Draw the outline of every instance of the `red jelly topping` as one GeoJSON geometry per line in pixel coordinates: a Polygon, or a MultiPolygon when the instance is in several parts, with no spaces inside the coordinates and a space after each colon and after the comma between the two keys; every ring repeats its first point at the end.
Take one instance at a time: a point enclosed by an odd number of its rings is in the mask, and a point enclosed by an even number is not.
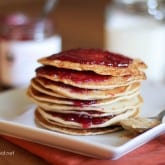
{"type": "Polygon", "coordinates": [[[82,124],[83,129],[84,128],[88,128],[92,125],[102,124],[103,123],[108,120],[114,117],[115,116],[110,115],[112,116],[100,117],[93,117],[86,114],[71,114],[73,113],[68,114],[55,112],[48,111],[48,113],[55,117],[58,117],[66,121],[71,121],[76,122],[82,124]]]}
{"type": "Polygon", "coordinates": [[[95,73],[91,71],[79,71],[68,69],[57,68],[50,66],[43,66],[36,69],[37,76],[48,75],[52,77],[53,79],[53,77],[63,79],[68,79],[73,81],[74,82],[79,83],[83,83],[94,82],[103,81],[111,78],[111,76],[104,75],[100,75],[95,73]]]}
{"type": "Polygon", "coordinates": [[[64,51],[57,54],[51,55],[53,56],[46,57],[50,60],[56,60],[68,61],[83,64],[94,64],[110,66],[117,67],[127,67],[133,60],[130,58],[120,54],[114,53],[107,51],[103,51],[99,49],[74,49],[72,50],[64,51]]]}

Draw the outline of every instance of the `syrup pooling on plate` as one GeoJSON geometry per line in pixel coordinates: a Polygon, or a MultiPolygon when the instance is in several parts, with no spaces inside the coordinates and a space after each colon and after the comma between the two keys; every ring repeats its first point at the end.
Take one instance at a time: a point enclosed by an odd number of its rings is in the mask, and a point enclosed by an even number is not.
{"type": "Polygon", "coordinates": [[[52,61],[56,59],[64,61],[68,61],[83,64],[89,64],[94,65],[92,64],[103,65],[117,67],[128,67],[128,66],[133,60],[130,58],[123,55],[106,51],[103,51],[99,49],[76,49],[78,50],[74,50],[64,51],[60,53],[56,54],[46,58],[52,61]]]}
{"type": "Polygon", "coordinates": [[[36,69],[36,71],[37,75],[42,77],[42,75],[48,75],[53,77],[57,77],[61,79],[69,79],[77,83],[86,82],[97,82],[106,80],[111,78],[111,76],[103,75],[105,76],[97,74],[91,71],[79,71],[68,69],[56,68],[52,66],[43,66],[36,69]]]}
{"type": "Polygon", "coordinates": [[[85,127],[85,129],[90,127],[92,125],[96,125],[101,124],[108,120],[109,120],[114,117],[116,116],[114,115],[113,115],[102,117],[93,117],[89,115],[85,114],[81,113],[83,114],[74,114],[70,113],[68,114],[55,112],[49,111],[46,112],[48,113],[55,117],[58,117],[66,121],[70,121],[79,123],[81,124],[84,129],[85,127]]]}

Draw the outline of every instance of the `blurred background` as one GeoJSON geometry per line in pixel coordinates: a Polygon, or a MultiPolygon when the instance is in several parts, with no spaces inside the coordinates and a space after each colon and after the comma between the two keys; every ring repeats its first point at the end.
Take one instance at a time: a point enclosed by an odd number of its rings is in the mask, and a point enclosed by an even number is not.
{"type": "Polygon", "coordinates": [[[91,0],[87,1],[77,0],[1,0],[0,3],[0,89],[6,89],[12,87],[19,87],[29,84],[30,78],[34,76],[34,70],[38,65],[36,61],[40,57],[49,55],[64,50],[75,48],[99,48],[124,54],[133,57],[141,58],[143,60],[147,63],[148,67],[147,73],[148,79],[154,82],[163,83],[165,80],[165,20],[165,0],[91,0]]]}
{"type": "MultiPolygon", "coordinates": [[[[88,48],[95,47],[102,48],[103,46],[104,19],[105,15],[104,11],[106,6],[109,2],[109,0],[91,0],[87,1],[77,0],[56,0],[54,8],[50,12],[48,16],[52,21],[55,27],[56,31],[61,35],[62,39],[62,49],[64,50],[76,47],[90,47],[88,48]]],[[[28,15],[33,17],[37,17],[41,14],[45,4],[48,0],[0,0],[0,14],[3,15],[7,14],[12,14],[16,12],[21,12],[28,15]]]]}

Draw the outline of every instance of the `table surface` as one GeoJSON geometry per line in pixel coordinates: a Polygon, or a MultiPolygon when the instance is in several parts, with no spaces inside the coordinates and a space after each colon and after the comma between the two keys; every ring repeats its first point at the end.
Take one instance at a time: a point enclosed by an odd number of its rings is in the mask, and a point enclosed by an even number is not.
{"type": "Polygon", "coordinates": [[[47,163],[43,160],[27,151],[13,144],[12,144],[5,140],[1,138],[0,139],[0,164],[3,165],[18,165],[18,162],[23,162],[24,165],[37,165],[35,164],[44,165],[48,165],[48,163],[47,163]],[[9,154],[10,152],[10,156],[9,154]]]}

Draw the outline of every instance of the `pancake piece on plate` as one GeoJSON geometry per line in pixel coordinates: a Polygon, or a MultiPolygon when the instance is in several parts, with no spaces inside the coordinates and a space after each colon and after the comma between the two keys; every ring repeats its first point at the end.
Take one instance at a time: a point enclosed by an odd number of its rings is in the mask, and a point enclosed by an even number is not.
{"type": "Polygon", "coordinates": [[[43,127],[54,131],[74,135],[94,135],[114,132],[121,129],[120,121],[133,117],[138,116],[143,99],[140,95],[141,82],[146,79],[145,70],[147,67],[144,62],[138,59],[133,59],[129,57],[119,54],[101,50],[99,49],[74,49],[72,50],[64,51],[38,60],[42,65],[36,69],[36,76],[32,79],[27,92],[28,95],[37,106],[35,113],[35,118],[36,122],[43,127]]]}

